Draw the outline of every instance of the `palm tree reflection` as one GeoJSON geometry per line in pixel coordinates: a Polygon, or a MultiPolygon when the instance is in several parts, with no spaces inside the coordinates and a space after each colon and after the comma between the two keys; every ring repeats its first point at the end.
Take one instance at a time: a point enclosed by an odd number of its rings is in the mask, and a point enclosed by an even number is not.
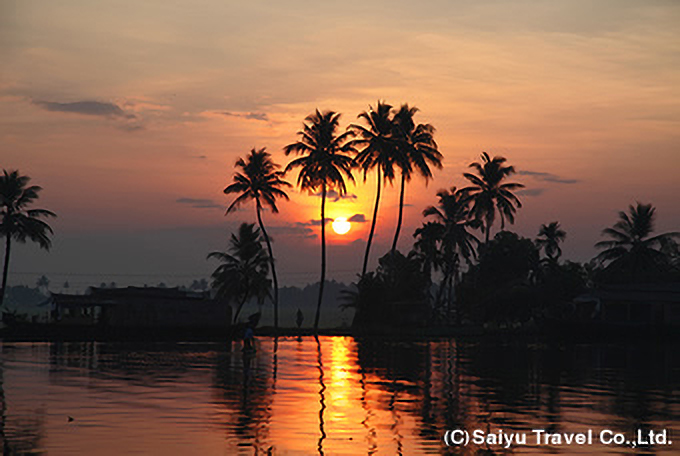
{"type": "Polygon", "coordinates": [[[324,428],[324,412],[326,408],[325,399],[325,395],[326,387],[324,383],[324,374],[322,358],[321,345],[318,336],[315,337],[317,348],[317,358],[319,374],[319,383],[320,387],[319,392],[319,402],[320,406],[319,413],[319,423],[320,435],[317,446],[320,455],[324,455],[323,448],[323,442],[326,437],[326,434],[324,428]]]}

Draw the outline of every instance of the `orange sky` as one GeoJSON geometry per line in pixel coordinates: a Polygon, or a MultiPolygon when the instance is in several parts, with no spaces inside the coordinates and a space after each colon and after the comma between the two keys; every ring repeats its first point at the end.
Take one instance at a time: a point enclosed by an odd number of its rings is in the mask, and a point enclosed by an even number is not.
{"type": "MultiPolygon", "coordinates": [[[[615,222],[617,212],[637,200],[657,205],[659,230],[677,229],[680,223],[678,171],[680,163],[680,4],[672,1],[638,1],[388,2],[325,4],[297,1],[245,5],[241,2],[198,1],[100,2],[75,0],[2,2],[0,12],[0,165],[29,175],[45,188],[39,204],[58,213],[54,251],[49,256],[27,247],[12,260],[15,272],[55,271],[64,273],[81,271],[141,273],[153,270],[199,276],[211,271],[204,254],[224,247],[227,232],[242,220],[255,221],[248,207],[225,220],[224,208],[230,201],[221,192],[231,178],[233,161],[254,147],[266,147],[284,165],[283,146],[294,141],[304,118],[316,108],[340,111],[343,128],[378,99],[419,106],[418,121],[434,124],[445,167],[428,187],[416,181],[408,189],[401,248],[408,249],[423,208],[434,203],[437,189],[465,183],[460,175],[482,150],[507,157],[520,173],[513,178],[527,186],[515,230],[533,238],[541,223],[559,220],[568,233],[565,255],[582,261],[592,256],[602,228],[615,222]]],[[[319,218],[319,199],[293,192],[278,216],[265,215],[274,235],[282,269],[316,276],[318,249],[311,220],[319,218]]],[[[329,259],[332,277],[350,280],[359,269],[367,225],[355,225],[347,237],[329,236],[337,255],[329,259]]],[[[349,188],[354,198],[328,203],[329,217],[360,215],[370,218],[375,185],[371,175],[367,184],[349,188]]],[[[396,222],[397,191],[389,188],[384,193],[376,242],[387,248],[396,222]]]]}

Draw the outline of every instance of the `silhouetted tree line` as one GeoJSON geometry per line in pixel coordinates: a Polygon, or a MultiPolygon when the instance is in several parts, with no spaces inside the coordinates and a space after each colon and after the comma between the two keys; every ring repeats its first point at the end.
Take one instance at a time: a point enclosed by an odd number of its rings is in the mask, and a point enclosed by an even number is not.
{"type": "MultiPolygon", "coordinates": [[[[568,310],[564,304],[595,283],[669,281],[679,278],[678,232],[652,236],[655,211],[651,205],[639,204],[620,214],[620,220],[602,233],[611,239],[596,244],[603,252],[587,264],[560,260],[566,233],[556,221],[541,226],[536,240],[528,239],[506,230],[506,225],[514,223],[516,211],[523,206],[515,193],[524,184],[508,181],[516,169],[503,157],[481,153],[481,160],[470,164],[471,172],[462,173],[469,186],[439,190],[437,204],[422,211],[426,221],[416,230],[413,248],[405,255],[396,250],[402,222],[405,185],[416,175],[432,179],[432,168],[442,168],[442,157],[434,138],[435,128],[429,124],[419,124],[414,120],[418,109],[404,104],[399,110],[380,100],[375,107],[359,114],[360,124],[351,124],[342,132],[339,127],[339,113],[316,111],[306,118],[298,140],[284,148],[285,154],[297,154],[282,173],[264,149],[253,149],[249,156],[236,162],[237,172],[224,193],[240,193],[229,210],[251,198],[255,201],[258,220],[267,247],[276,297],[277,287],[271,243],[264,230],[261,213],[263,203],[277,213],[276,198],[289,198],[283,189],[291,185],[283,179],[286,173],[299,169],[297,184],[301,189],[321,194],[320,220],[325,220],[326,195],[332,190],[343,196],[346,192],[346,181],[354,181],[354,171],[358,170],[365,180],[370,171],[376,171],[376,199],[361,272],[355,291],[346,293],[342,307],[355,307],[355,326],[366,328],[382,325],[387,327],[496,321],[522,321],[549,316],[558,317],[568,310]],[[398,215],[394,238],[389,252],[380,258],[376,271],[367,271],[382,189],[396,180],[400,183],[398,215]],[[501,229],[492,237],[492,229],[498,222],[501,229]]],[[[321,273],[314,328],[318,328],[326,269],[325,223],[321,223],[321,273]]],[[[221,286],[214,274],[213,286],[221,286]]],[[[279,301],[274,297],[275,315],[279,301]]]]}
{"type": "MultiPolygon", "coordinates": [[[[343,132],[339,126],[340,113],[317,110],[305,119],[297,140],[284,148],[285,155],[295,155],[282,172],[265,148],[253,149],[245,158],[238,158],[232,181],[224,190],[224,194],[237,194],[226,213],[230,213],[249,200],[254,200],[258,226],[243,223],[224,252],[213,252],[208,256],[221,262],[213,274],[211,284],[218,297],[236,305],[235,320],[246,301],[255,298],[261,303],[270,298],[274,305],[274,324],[278,328],[278,283],[273,248],[262,217],[264,207],[278,213],[277,199],[288,200],[286,174],[298,171],[296,183],[300,189],[320,194],[321,268],[314,327],[318,330],[326,273],[325,216],[326,196],[332,191],[345,196],[347,181],[354,182],[356,170],[366,179],[368,172],[377,172],[375,206],[356,292],[346,296],[344,306],[357,308],[355,324],[369,327],[374,324],[403,325],[499,320],[524,320],[560,311],[559,306],[595,283],[663,282],[680,280],[680,255],[677,241],[680,233],[674,232],[654,236],[655,207],[640,203],[619,214],[619,221],[602,233],[609,238],[595,245],[604,250],[588,264],[561,261],[561,244],[567,236],[556,221],[542,226],[535,241],[505,230],[507,224],[514,224],[516,212],[523,205],[514,192],[525,185],[508,180],[516,171],[503,157],[481,153],[481,160],[470,164],[471,172],[462,173],[469,186],[439,190],[437,204],[424,209],[425,223],[415,231],[413,248],[405,255],[397,250],[402,223],[406,184],[416,176],[432,179],[432,169],[441,169],[443,158],[434,139],[435,127],[414,121],[418,109],[405,104],[397,109],[382,101],[358,116],[362,123],[349,125],[343,132]],[[392,246],[375,271],[367,271],[383,186],[400,182],[398,214],[392,246]],[[491,232],[498,221],[501,229],[492,237],[491,232]]],[[[52,230],[42,219],[56,215],[47,210],[30,208],[42,188],[28,185],[29,178],[11,170],[0,176],[0,236],[6,239],[0,306],[5,293],[12,241],[34,241],[47,250],[50,246],[52,230]]],[[[38,286],[47,289],[49,282],[42,281],[38,286]]]]}

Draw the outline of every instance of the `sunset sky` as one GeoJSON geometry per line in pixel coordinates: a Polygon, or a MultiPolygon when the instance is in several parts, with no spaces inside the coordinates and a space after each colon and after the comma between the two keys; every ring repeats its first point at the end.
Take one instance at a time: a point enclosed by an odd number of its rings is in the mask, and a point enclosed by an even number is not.
{"type": "MultiPolygon", "coordinates": [[[[400,248],[409,250],[424,207],[435,203],[438,188],[466,185],[462,174],[482,151],[505,156],[518,171],[512,180],[526,185],[514,230],[533,239],[542,223],[558,220],[569,235],[563,249],[566,258],[582,261],[593,257],[601,229],[615,223],[618,211],[637,201],[656,205],[658,231],[680,229],[680,4],[676,1],[444,1],[244,2],[205,0],[180,1],[0,0],[0,166],[29,175],[44,188],[37,206],[56,211],[54,247],[48,254],[31,245],[14,249],[9,283],[33,283],[42,272],[56,282],[180,283],[207,276],[216,265],[205,260],[208,251],[225,249],[229,233],[242,221],[255,221],[253,205],[225,218],[224,212],[231,199],[221,192],[231,179],[234,161],[254,147],[266,147],[283,166],[288,162],[281,148],[296,140],[304,118],[315,109],[341,111],[343,128],[380,98],[395,106],[406,102],[421,109],[416,121],[433,124],[445,167],[428,186],[416,179],[408,188],[400,248]]],[[[303,284],[318,280],[319,198],[294,191],[277,216],[266,212],[283,284],[303,284]]],[[[329,277],[349,282],[359,273],[369,223],[355,223],[347,236],[329,235],[329,277]]],[[[328,201],[328,217],[370,218],[374,197],[374,175],[364,184],[360,177],[347,198],[328,201]]],[[[387,250],[395,228],[398,188],[387,188],[382,203],[372,264],[387,250]]]]}

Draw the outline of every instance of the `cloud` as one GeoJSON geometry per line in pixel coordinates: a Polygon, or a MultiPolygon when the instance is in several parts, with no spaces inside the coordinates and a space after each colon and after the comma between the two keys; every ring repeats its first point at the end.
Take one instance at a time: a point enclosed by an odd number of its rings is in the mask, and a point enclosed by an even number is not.
{"type": "Polygon", "coordinates": [[[55,112],[72,113],[112,118],[117,118],[134,119],[137,117],[133,114],[127,113],[116,104],[108,102],[90,101],[81,101],[64,103],[49,101],[32,101],[33,104],[42,108],[48,111],[55,112]]]}
{"type": "MultiPolygon", "coordinates": [[[[333,190],[329,190],[326,194],[326,197],[334,202],[337,202],[342,199],[357,199],[357,196],[354,194],[348,193],[344,195],[340,195],[337,191],[333,190]]],[[[312,196],[322,197],[322,192],[318,192],[312,196]]]]}
{"type": "Polygon", "coordinates": [[[130,123],[128,124],[124,124],[119,126],[120,129],[128,132],[132,132],[144,130],[147,128],[143,125],[138,123],[130,123]]]}
{"type": "Polygon", "coordinates": [[[524,189],[516,191],[516,195],[521,196],[525,196],[529,197],[538,196],[544,193],[546,189],[544,188],[531,188],[529,189],[524,189]]]}
{"type": "Polygon", "coordinates": [[[189,205],[193,208],[206,209],[213,209],[215,208],[224,209],[224,206],[217,203],[211,199],[202,199],[182,197],[175,200],[176,203],[184,204],[189,205]]]}
{"type": "Polygon", "coordinates": [[[250,112],[246,113],[240,112],[233,112],[225,111],[220,114],[231,117],[236,117],[243,118],[249,120],[254,120],[266,122],[269,122],[270,120],[267,113],[261,112],[250,112]]]}
{"type": "Polygon", "coordinates": [[[117,122],[117,128],[129,132],[134,132],[146,129],[137,115],[128,112],[115,103],[95,101],[88,100],[64,103],[52,101],[38,100],[33,100],[32,104],[48,111],[99,117],[113,120],[117,122]]]}
{"type": "Polygon", "coordinates": [[[290,224],[283,225],[279,225],[267,227],[267,231],[273,234],[276,234],[292,236],[299,236],[307,238],[316,237],[313,230],[310,227],[300,223],[296,223],[292,225],[290,224]]]}
{"type": "MultiPolygon", "coordinates": [[[[321,219],[313,219],[308,222],[307,222],[302,226],[320,226],[321,224],[321,219]]],[[[327,224],[333,222],[333,219],[331,218],[325,218],[325,224],[327,224]]]]}
{"type": "Polygon", "coordinates": [[[580,182],[576,179],[571,179],[563,178],[551,173],[530,171],[521,170],[516,173],[519,175],[523,175],[532,177],[540,181],[555,183],[566,184],[572,184],[580,182]]]}
{"type": "Polygon", "coordinates": [[[360,223],[366,223],[367,221],[364,215],[365,214],[356,214],[354,215],[348,219],[349,222],[360,223]]]}

